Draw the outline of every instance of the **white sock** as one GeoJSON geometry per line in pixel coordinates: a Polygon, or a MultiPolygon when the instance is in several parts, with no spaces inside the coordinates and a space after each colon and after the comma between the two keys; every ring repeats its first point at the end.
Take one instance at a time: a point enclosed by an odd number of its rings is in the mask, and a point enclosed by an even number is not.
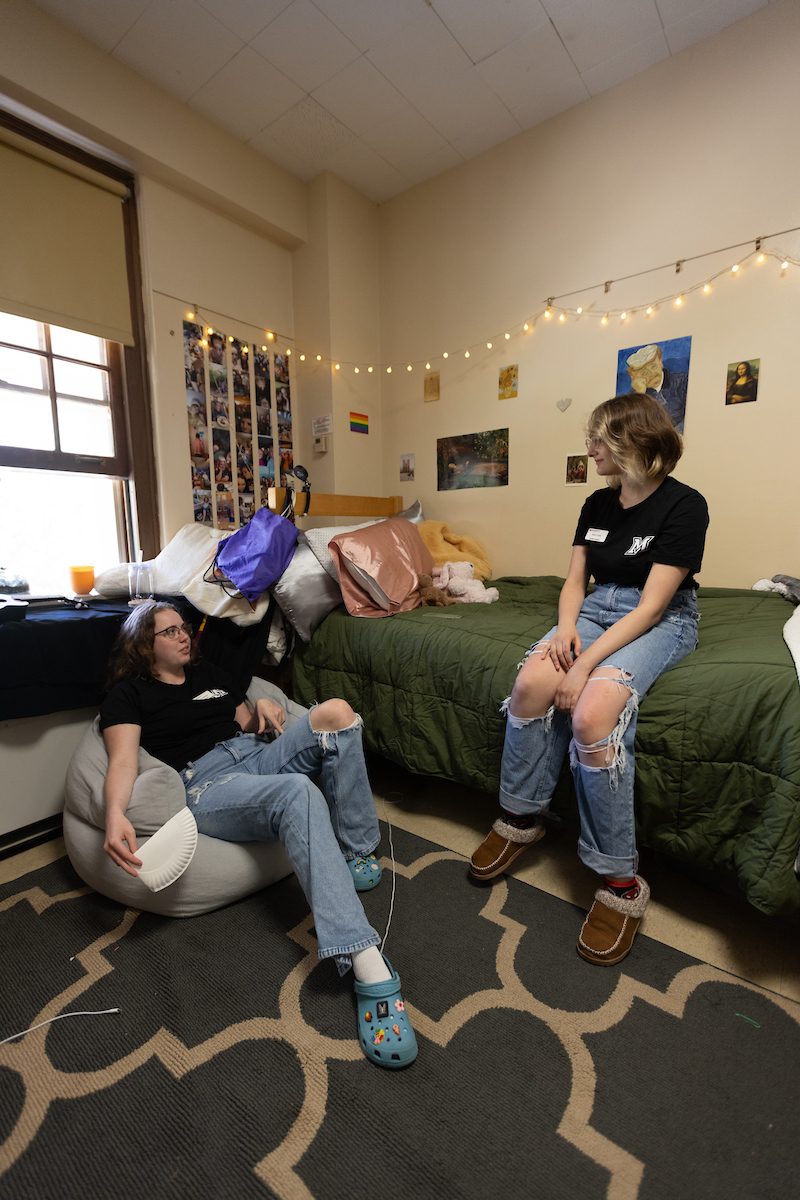
{"type": "Polygon", "coordinates": [[[386,965],[377,945],[351,954],[352,969],[357,980],[363,983],[371,984],[390,980],[392,976],[386,965]]]}

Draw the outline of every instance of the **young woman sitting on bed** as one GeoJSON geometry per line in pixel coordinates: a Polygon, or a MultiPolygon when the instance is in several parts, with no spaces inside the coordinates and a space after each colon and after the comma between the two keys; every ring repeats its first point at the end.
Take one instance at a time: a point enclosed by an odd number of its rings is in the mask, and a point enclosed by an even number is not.
{"type": "Polygon", "coordinates": [[[697,646],[696,575],[700,568],[708,520],[707,503],[698,492],[670,477],[683,451],[680,438],[661,404],[647,395],[632,393],[608,400],[593,411],[587,425],[589,455],[610,486],[594,492],[583,506],[574,540],[568,574],[559,598],[558,625],[530,649],[506,706],[508,716],[501,772],[500,802],[503,812],[471,860],[471,873],[481,880],[503,873],[524,848],[544,836],[541,814],[547,810],[568,748],[580,815],[579,857],[603,878],[577,944],[579,954],[598,965],[614,965],[627,955],[649,900],[649,886],[636,872],[638,864],[634,822],[634,736],[639,702],[657,678],[697,646]],[[593,593],[586,595],[590,576],[596,581],[593,593]]]}
{"type": "Polygon", "coordinates": [[[252,714],[226,671],[196,659],[189,625],[169,603],[150,602],[137,607],[123,625],[110,659],[110,690],[100,709],[101,727],[110,759],[105,783],[106,817],[105,850],[117,866],[135,876],[139,861],[135,831],[126,814],[136,776],[139,745],[180,773],[199,832],[227,841],[281,841],[313,911],[320,958],[334,957],[342,975],[352,966],[358,1000],[358,1035],[368,1059],[384,1067],[402,1067],[414,1060],[418,1047],[402,1001],[399,978],[377,948],[381,938],[368,922],[357,892],[372,889],[382,874],[373,852],[381,839],[362,751],[361,720],[344,700],[328,699],[284,731],[285,710],[269,699],[259,699],[252,714]]]}

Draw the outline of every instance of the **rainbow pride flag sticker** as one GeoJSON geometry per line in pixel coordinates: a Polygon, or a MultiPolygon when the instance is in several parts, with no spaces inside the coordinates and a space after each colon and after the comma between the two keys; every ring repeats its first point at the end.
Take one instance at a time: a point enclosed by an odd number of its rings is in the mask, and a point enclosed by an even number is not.
{"type": "Polygon", "coordinates": [[[361,433],[368,434],[369,430],[369,420],[368,415],[357,413],[350,411],[350,430],[361,433]]]}

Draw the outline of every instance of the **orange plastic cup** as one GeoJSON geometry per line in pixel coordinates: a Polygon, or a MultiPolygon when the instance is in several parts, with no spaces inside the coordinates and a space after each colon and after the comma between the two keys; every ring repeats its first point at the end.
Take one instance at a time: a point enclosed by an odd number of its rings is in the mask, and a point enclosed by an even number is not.
{"type": "Polygon", "coordinates": [[[70,576],[73,592],[79,595],[86,595],[91,592],[94,586],[94,567],[85,565],[70,566],[70,576]]]}

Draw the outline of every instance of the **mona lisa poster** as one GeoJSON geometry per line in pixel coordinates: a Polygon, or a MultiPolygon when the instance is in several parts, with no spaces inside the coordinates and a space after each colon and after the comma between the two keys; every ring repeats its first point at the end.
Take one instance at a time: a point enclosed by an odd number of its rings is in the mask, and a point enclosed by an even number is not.
{"type": "Polygon", "coordinates": [[[616,394],[621,395],[633,391],[650,395],[660,402],[680,433],[684,432],[691,347],[691,336],[687,336],[629,347],[618,352],[616,394]]]}

